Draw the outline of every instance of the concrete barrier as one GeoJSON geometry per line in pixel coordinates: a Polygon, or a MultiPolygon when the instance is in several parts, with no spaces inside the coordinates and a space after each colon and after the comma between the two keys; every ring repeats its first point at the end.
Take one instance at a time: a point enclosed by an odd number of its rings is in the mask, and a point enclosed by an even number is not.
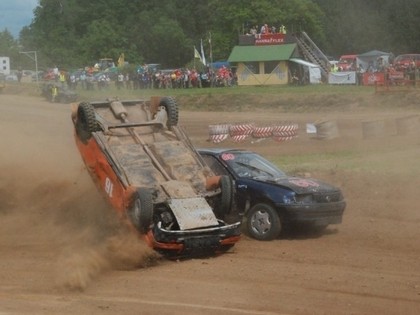
{"type": "Polygon", "coordinates": [[[339,137],[339,133],[336,121],[323,121],[315,124],[316,128],[316,138],[321,139],[329,140],[332,139],[339,137]]]}

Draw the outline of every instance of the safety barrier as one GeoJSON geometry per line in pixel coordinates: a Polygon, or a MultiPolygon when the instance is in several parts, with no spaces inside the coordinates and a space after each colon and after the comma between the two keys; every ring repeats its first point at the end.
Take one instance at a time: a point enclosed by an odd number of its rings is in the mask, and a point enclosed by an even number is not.
{"type": "Polygon", "coordinates": [[[420,87],[420,80],[411,80],[403,78],[401,79],[386,80],[380,83],[378,82],[375,83],[375,93],[385,93],[402,92],[406,92],[411,91],[415,89],[419,89],[420,87]]]}

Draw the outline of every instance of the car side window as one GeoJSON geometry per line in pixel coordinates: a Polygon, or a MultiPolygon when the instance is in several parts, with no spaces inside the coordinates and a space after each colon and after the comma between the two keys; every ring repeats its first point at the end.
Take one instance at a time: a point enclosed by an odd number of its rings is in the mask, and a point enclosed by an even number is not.
{"type": "Polygon", "coordinates": [[[215,174],[216,175],[229,175],[228,171],[221,164],[215,157],[208,155],[202,155],[203,158],[206,163],[212,170],[215,174]]]}

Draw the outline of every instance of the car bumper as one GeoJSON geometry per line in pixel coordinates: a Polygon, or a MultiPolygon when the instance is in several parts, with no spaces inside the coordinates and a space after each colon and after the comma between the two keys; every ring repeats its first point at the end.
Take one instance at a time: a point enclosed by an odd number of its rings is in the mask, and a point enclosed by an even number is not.
{"type": "Polygon", "coordinates": [[[164,229],[159,225],[155,225],[146,235],[146,241],[151,247],[168,258],[181,258],[205,256],[209,256],[224,252],[233,246],[240,238],[240,222],[228,225],[223,223],[216,227],[207,228],[195,230],[189,230],[183,231],[177,230],[173,231],[164,229]]]}
{"type": "Polygon", "coordinates": [[[342,220],[343,213],[346,206],[346,202],[342,201],[341,202],[337,202],[325,204],[301,205],[288,205],[286,208],[286,212],[287,220],[292,223],[308,223],[318,225],[340,224],[342,220]]]}

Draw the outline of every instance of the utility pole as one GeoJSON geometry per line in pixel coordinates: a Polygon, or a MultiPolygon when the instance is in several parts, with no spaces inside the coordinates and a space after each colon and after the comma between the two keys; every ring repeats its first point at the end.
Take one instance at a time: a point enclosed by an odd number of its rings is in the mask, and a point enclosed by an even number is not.
{"type": "Polygon", "coordinates": [[[213,58],[212,45],[211,32],[209,32],[209,40],[210,56],[210,62],[211,78],[211,85],[213,88],[214,84],[214,81],[215,77],[213,69],[213,58]]]}

